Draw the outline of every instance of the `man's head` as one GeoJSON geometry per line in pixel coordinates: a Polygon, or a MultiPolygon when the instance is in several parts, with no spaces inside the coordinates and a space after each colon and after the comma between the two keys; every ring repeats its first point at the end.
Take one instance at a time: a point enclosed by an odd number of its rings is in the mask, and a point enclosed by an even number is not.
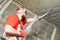
{"type": "Polygon", "coordinates": [[[17,12],[20,17],[22,20],[26,19],[26,17],[27,13],[25,8],[21,7],[20,7],[17,12]]]}

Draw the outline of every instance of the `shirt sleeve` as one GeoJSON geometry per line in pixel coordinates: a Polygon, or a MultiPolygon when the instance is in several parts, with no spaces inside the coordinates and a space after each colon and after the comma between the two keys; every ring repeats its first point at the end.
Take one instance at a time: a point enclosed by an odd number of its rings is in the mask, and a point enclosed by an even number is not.
{"type": "Polygon", "coordinates": [[[12,25],[10,26],[15,27],[17,25],[17,21],[19,21],[14,17],[11,16],[7,18],[6,23],[7,24],[12,25]]]}

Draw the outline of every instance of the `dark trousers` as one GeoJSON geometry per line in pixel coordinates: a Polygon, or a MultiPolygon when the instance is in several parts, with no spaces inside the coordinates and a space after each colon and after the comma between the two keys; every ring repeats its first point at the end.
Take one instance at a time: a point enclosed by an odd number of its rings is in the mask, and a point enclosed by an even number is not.
{"type": "Polygon", "coordinates": [[[1,40],[7,40],[5,38],[1,37],[1,40]]]}
{"type": "MultiPolygon", "coordinates": [[[[7,40],[5,38],[1,37],[1,40],[7,40]]],[[[17,40],[19,40],[19,37],[16,37],[17,40]]]]}

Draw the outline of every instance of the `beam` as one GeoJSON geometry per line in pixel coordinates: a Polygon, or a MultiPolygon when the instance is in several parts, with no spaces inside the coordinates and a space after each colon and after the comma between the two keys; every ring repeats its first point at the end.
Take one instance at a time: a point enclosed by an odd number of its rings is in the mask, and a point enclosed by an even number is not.
{"type": "Polygon", "coordinates": [[[13,0],[9,0],[5,5],[0,11],[0,18],[1,16],[4,12],[8,6],[9,6],[12,1],[13,0]]]}

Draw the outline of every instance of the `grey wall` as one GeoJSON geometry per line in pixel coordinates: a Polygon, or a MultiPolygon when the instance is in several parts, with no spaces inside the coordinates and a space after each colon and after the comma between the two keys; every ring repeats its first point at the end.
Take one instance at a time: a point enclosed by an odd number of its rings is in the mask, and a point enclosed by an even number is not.
{"type": "Polygon", "coordinates": [[[60,2],[60,0],[14,0],[16,1],[24,6],[30,10],[35,13],[40,13],[41,10],[47,8],[47,7],[51,7],[51,4],[53,6],[60,2]]]}

